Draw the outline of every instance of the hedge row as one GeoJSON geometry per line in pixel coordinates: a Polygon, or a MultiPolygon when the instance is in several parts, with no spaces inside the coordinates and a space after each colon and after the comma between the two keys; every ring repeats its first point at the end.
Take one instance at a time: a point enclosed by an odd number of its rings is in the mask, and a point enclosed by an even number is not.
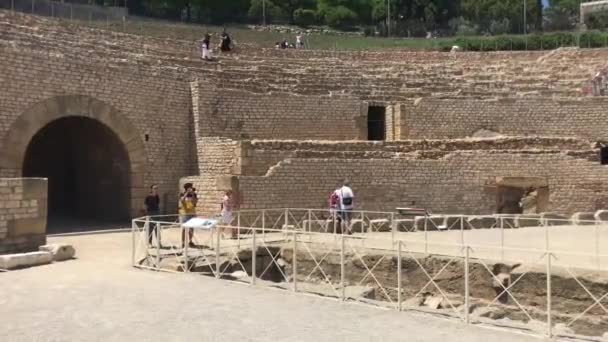
{"type": "Polygon", "coordinates": [[[560,47],[573,46],[578,46],[582,48],[608,47],[608,33],[597,31],[588,31],[583,33],[569,32],[565,32],[541,34],[533,34],[525,36],[520,35],[516,36],[470,37],[462,37],[440,41],[440,49],[443,51],[449,51],[455,45],[466,51],[486,51],[509,50],[548,50],[560,47]]]}

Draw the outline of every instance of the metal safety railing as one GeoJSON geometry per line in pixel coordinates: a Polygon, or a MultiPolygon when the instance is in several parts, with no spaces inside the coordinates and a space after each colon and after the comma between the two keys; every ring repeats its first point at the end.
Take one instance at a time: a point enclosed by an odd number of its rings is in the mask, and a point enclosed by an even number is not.
{"type": "MultiPolygon", "coordinates": [[[[559,244],[545,244],[546,233],[554,231],[541,229],[537,246],[518,247],[471,243],[470,239],[460,240],[460,234],[445,236],[454,240],[433,241],[432,236],[446,232],[428,230],[431,218],[425,219],[429,240],[410,239],[411,231],[395,231],[396,213],[357,212],[365,229],[357,229],[353,235],[337,234],[323,222],[329,219],[320,211],[309,209],[271,209],[252,211],[242,211],[236,214],[234,226],[221,225],[209,230],[194,229],[190,240],[188,228],[180,226],[177,217],[144,217],[133,220],[133,265],[140,268],[176,272],[197,273],[253,285],[280,288],[294,292],[313,293],[343,301],[356,301],[397,310],[413,310],[435,313],[461,320],[466,323],[479,323],[520,329],[549,336],[599,337],[608,332],[608,255],[588,252],[584,243],[578,250],[561,250],[559,244]],[[372,228],[371,220],[389,219],[390,230],[372,228]],[[236,229],[236,239],[227,238],[232,231],[236,229]]],[[[581,233],[588,229],[591,237],[604,236],[603,225],[575,226],[581,233]]],[[[522,231],[521,238],[528,240],[528,233],[540,229],[533,227],[522,231]]],[[[496,228],[468,230],[472,233],[494,232],[496,228]]],[[[566,231],[565,237],[572,245],[572,236],[566,231]]],[[[506,224],[501,229],[516,232],[517,228],[505,228],[506,224]]],[[[561,229],[544,223],[543,227],[561,229]]],[[[554,240],[561,238],[555,233],[554,240]]]]}

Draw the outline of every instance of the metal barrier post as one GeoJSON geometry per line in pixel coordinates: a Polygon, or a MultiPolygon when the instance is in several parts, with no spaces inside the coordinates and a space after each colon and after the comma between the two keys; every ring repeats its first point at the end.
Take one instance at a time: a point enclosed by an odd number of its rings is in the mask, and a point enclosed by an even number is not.
{"type": "Polygon", "coordinates": [[[469,285],[469,248],[467,245],[465,248],[464,271],[464,279],[465,285],[464,283],[465,292],[464,296],[465,323],[469,325],[469,317],[470,305],[469,290],[470,292],[469,285]]]}
{"type": "Polygon", "coordinates": [[[251,271],[252,275],[251,280],[251,285],[255,285],[256,281],[256,273],[257,269],[256,260],[257,256],[256,235],[256,230],[254,226],[252,234],[252,256],[251,271]]]}
{"type": "Polygon", "coordinates": [[[461,244],[461,252],[464,245],[464,216],[461,216],[460,219],[460,226],[461,238],[460,236],[461,244]]]}
{"type": "Polygon", "coordinates": [[[551,277],[551,260],[552,254],[547,252],[547,262],[546,269],[547,285],[546,283],[547,289],[547,334],[550,339],[552,336],[552,331],[551,308],[552,304],[551,277]]]}
{"type": "Polygon", "coordinates": [[[158,222],[154,222],[154,226],[153,230],[156,236],[156,266],[159,270],[160,269],[161,249],[160,234],[159,236],[160,225],[158,222]]]}
{"type": "Polygon", "coordinates": [[[219,227],[216,236],[216,245],[215,254],[216,272],[215,276],[218,280],[220,277],[220,240],[220,235],[219,227]]]}
{"type": "Polygon", "coordinates": [[[35,4],[35,0],[32,0],[31,10],[32,14],[34,14],[35,4]]]}
{"type": "Polygon", "coordinates": [[[543,220],[543,224],[545,228],[545,250],[549,250],[550,249],[549,246],[550,241],[549,240],[549,225],[548,225],[546,220],[543,220]]]}
{"type": "Polygon", "coordinates": [[[402,311],[402,264],[401,241],[398,241],[397,244],[398,248],[397,252],[397,256],[398,260],[397,265],[398,272],[397,277],[398,284],[397,288],[398,292],[397,296],[398,304],[398,311],[402,311]]]}
{"type": "Polygon", "coordinates": [[[263,208],[262,213],[262,232],[264,236],[265,233],[265,220],[266,212],[263,208]]]}
{"type": "MultiPolygon", "coordinates": [[[[308,209],[308,225],[307,229],[308,233],[312,232],[311,231],[312,227],[312,214],[311,209],[308,209]]],[[[310,237],[310,235],[309,233],[309,237],[310,237]]],[[[306,231],[306,228],[305,229],[306,231]]]]}
{"type": "Polygon", "coordinates": [[[14,11],[15,7],[14,6],[14,0],[11,0],[11,11],[14,11]]]}
{"type": "Polygon", "coordinates": [[[297,293],[297,235],[295,231],[293,234],[293,259],[292,257],[293,269],[292,273],[293,279],[293,291],[297,293]]]}
{"type": "Polygon", "coordinates": [[[504,261],[504,222],[503,217],[499,217],[500,226],[501,244],[501,261],[504,261]]]}
{"type": "Polygon", "coordinates": [[[137,225],[135,221],[136,220],[132,220],[132,262],[132,266],[136,265],[135,264],[135,258],[136,240],[136,229],[137,225]]]}
{"type": "Polygon", "coordinates": [[[425,253],[429,252],[428,251],[428,233],[427,229],[428,215],[425,215],[424,226],[424,233],[425,249],[425,253]]]}
{"type": "Polygon", "coordinates": [[[341,275],[340,283],[341,289],[341,299],[343,302],[346,298],[345,297],[345,240],[345,236],[343,233],[341,236],[340,261],[341,275]]]}
{"type": "Polygon", "coordinates": [[[240,242],[241,238],[240,237],[241,219],[240,211],[238,211],[237,214],[237,245],[240,250],[240,242]]]}
{"type": "Polygon", "coordinates": [[[391,240],[393,247],[395,243],[396,227],[394,219],[394,213],[391,212],[390,222],[391,234],[391,240]]]}
{"type": "Polygon", "coordinates": [[[599,253],[600,247],[600,239],[599,226],[599,222],[596,222],[595,229],[595,252],[596,256],[597,264],[598,271],[601,270],[601,265],[600,251],[599,253]]]}
{"type": "MultiPolygon", "coordinates": [[[[179,226],[181,226],[182,239],[183,247],[182,245],[183,250],[184,260],[184,272],[189,272],[188,253],[188,249],[190,241],[188,229],[184,227],[183,223],[179,226]]],[[[218,234],[219,236],[219,231],[218,234]]]]}
{"type": "Polygon", "coordinates": [[[71,3],[70,5],[70,21],[74,20],[73,19],[73,7],[71,3]]]}
{"type": "Polygon", "coordinates": [[[54,18],[54,2],[51,2],[51,17],[54,18]]]}

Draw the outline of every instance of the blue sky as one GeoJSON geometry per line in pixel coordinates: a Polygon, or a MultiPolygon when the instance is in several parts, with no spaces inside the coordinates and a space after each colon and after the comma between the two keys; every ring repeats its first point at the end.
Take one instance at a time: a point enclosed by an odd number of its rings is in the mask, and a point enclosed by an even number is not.
{"type": "Polygon", "coordinates": [[[547,7],[548,5],[548,0],[542,0],[543,4],[543,7],[547,7]]]}

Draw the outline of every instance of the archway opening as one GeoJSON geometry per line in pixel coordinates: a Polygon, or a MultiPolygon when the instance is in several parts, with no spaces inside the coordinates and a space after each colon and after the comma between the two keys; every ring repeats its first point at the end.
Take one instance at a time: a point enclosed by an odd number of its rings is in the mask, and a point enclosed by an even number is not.
{"type": "Polygon", "coordinates": [[[48,177],[48,226],[47,231],[51,233],[109,228],[128,220],[130,211],[130,164],[127,150],[116,134],[108,127],[96,120],[85,117],[71,116],[52,121],[34,135],[26,150],[22,171],[24,177],[48,177]]]}

